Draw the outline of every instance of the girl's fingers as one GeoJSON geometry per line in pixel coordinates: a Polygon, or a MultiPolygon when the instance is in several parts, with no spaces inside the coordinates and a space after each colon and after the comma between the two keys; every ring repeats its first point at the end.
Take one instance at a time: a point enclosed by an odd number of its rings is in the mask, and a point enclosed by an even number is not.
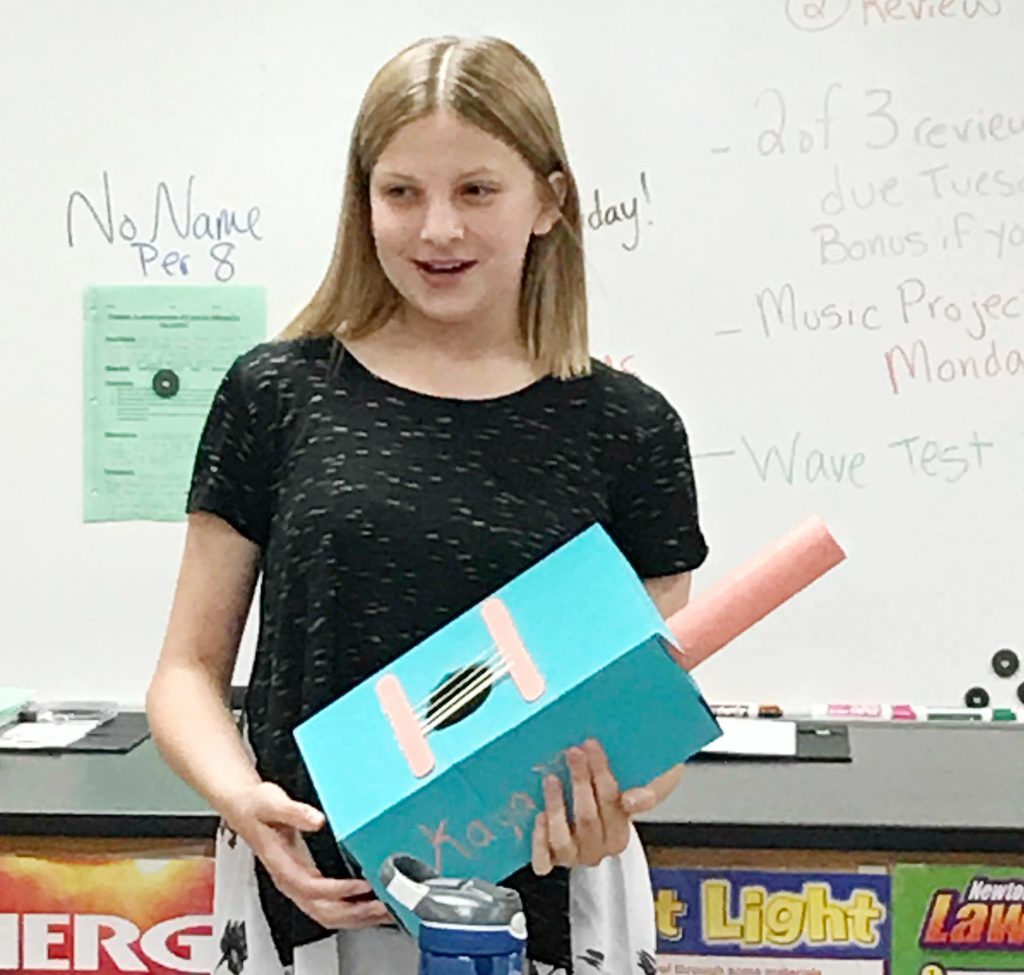
{"type": "Polygon", "coordinates": [[[534,872],[539,876],[544,876],[550,873],[553,867],[547,828],[547,816],[542,811],[536,818],[532,838],[532,854],[531,861],[534,872]]]}
{"type": "Polygon", "coordinates": [[[258,787],[255,797],[255,811],[258,819],[268,825],[282,825],[305,831],[317,831],[324,825],[324,816],[322,812],[307,804],[291,799],[280,787],[273,783],[265,782],[258,787]]]}
{"type": "Polygon", "coordinates": [[[609,766],[606,754],[600,744],[593,738],[584,743],[584,749],[592,773],[600,818],[603,825],[605,854],[617,854],[622,852],[628,844],[630,837],[630,822],[629,817],[623,806],[619,785],[609,766]]]}
{"type": "Polygon", "coordinates": [[[575,864],[577,850],[568,821],[565,803],[560,780],[556,776],[550,775],[545,777],[543,785],[548,839],[554,865],[568,867],[575,864]]]}
{"type": "Polygon", "coordinates": [[[649,811],[657,805],[657,797],[653,790],[647,787],[640,787],[626,791],[622,796],[622,806],[628,815],[632,816],[649,811]]]}
{"type": "Polygon", "coordinates": [[[349,881],[326,878],[313,866],[297,853],[296,848],[276,831],[271,830],[259,853],[260,858],[273,878],[276,885],[291,898],[338,900],[350,894],[349,881]]]}
{"type": "Polygon", "coordinates": [[[343,928],[359,928],[370,927],[392,922],[393,918],[383,903],[377,900],[361,902],[313,900],[299,906],[322,926],[334,929],[343,928]]]}
{"type": "Polygon", "coordinates": [[[338,879],[325,877],[318,868],[302,834],[324,826],[324,814],[312,806],[291,799],[277,784],[263,782],[248,797],[247,814],[251,819],[251,830],[247,836],[254,853],[266,867],[277,887],[311,918],[328,928],[368,927],[392,922],[393,918],[385,905],[374,897],[371,885],[363,879],[338,879]]]}
{"type": "Polygon", "coordinates": [[[611,770],[605,753],[601,745],[595,739],[589,739],[583,746],[593,777],[595,793],[600,807],[603,812],[606,807],[618,806],[620,795],[619,785],[611,770]]]}
{"type": "Polygon", "coordinates": [[[578,862],[587,865],[596,865],[604,856],[605,835],[597,800],[592,772],[586,753],[581,748],[570,748],[567,752],[567,759],[571,775],[573,811],[573,830],[578,862]]]}
{"type": "Polygon", "coordinates": [[[276,886],[292,899],[338,901],[348,898],[363,896],[372,891],[370,884],[363,879],[337,879],[325,877],[316,866],[312,856],[303,838],[298,832],[285,827],[264,827],[260,832],[258,849],[254,847],[254,851],[270,873],[276,886]]]}

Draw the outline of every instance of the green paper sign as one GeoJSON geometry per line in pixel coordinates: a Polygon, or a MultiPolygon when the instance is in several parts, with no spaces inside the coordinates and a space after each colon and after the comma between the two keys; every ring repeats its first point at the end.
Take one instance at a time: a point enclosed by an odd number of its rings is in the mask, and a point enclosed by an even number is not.
{"type": "Polygon", "coordinates": [[[84,294],[84,521],[89,522],[138,520],[177,521],[185,519],[184,507],[198,440],[217,386],[237,356],[266,338],[265,293],[260,286],[152,286],[92,287],[84,294]]]}

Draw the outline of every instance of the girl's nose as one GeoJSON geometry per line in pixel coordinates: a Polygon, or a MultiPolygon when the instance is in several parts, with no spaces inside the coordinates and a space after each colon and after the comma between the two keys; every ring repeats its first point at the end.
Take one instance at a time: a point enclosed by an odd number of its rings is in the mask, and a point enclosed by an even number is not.
{"type": "Polygon", "coordinates": [[[462,223],[456,210],[449,201],[436,201],[428,204],[420,236],[423,241],[435,244],[447,244],[454,240],[462,240],[464,234],[462,223]]]}

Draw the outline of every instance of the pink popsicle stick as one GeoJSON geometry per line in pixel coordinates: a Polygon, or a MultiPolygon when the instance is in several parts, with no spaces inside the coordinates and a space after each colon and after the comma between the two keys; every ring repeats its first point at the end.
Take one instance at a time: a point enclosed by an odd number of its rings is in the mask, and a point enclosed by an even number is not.
{"type": "Polygon", "coordinates": [[[686,607],[669,617],[666,622],[683,652],[680,663],[689,671],[812,582],[840,563],[846,555],[820,518],[812,517],[768,546],[692,600],[686,607]]]}
{"type": "Polygon", "coordinates": [[[376,682],[375,689],[383,711],[391,724],[394,734],[414,776],[421,778],[426,776],[434,769],[435,759],[429,743],[413,708],[399,679],[393,674],[385,674],[376,682]]]}
{"type": "Polygon", "coordinates": [[[508,666],[510,676],[526,702],[533,702],[543,695],[546,684],[544,678],[532,658],[520,635],[513,618],[504,602],[499,597],[490,597],[481,606],[482,616],[500,655],[508,666]]]}

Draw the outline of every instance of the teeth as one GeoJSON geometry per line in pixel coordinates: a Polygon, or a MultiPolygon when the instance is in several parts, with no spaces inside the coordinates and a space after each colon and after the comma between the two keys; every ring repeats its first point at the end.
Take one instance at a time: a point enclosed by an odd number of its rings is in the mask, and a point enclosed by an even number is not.
{"type": "Polygon", "coordinates": [[[450,270],[461,267],[467,264],[469,262],[461,261],[457,261],[455,262],[442,263],[436,262],[424,262],[426,267],[432,270],[450,270]]]}

